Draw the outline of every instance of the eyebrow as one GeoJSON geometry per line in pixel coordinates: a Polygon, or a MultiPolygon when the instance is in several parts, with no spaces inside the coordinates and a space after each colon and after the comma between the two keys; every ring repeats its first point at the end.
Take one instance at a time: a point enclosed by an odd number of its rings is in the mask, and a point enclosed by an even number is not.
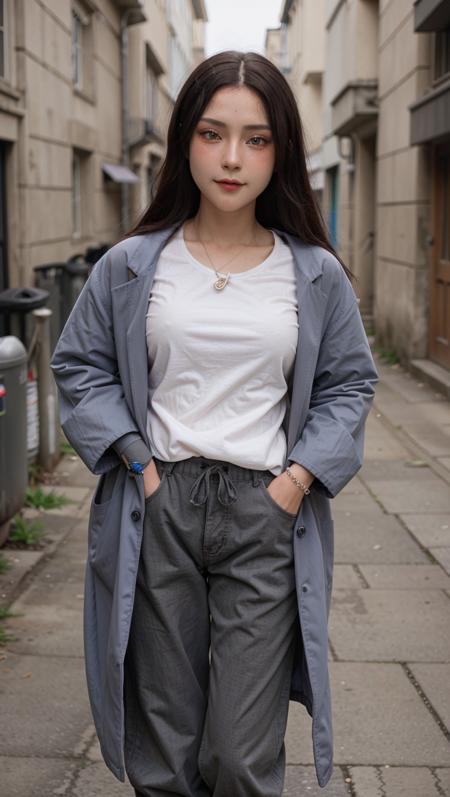
{"type": "MultiPolygon", "coordinates": [[[[264,129],[271,130],[270,126],[266,124],[263,123],[259,124],[253,124],[243,125],[243,129],[247,130],[260,129],[264,129]]],[[[226,127],[227,125],[222,121],[211,118],[206,117],[202,117],[199,121],[205,122],[221,127],[226,127]]]]}

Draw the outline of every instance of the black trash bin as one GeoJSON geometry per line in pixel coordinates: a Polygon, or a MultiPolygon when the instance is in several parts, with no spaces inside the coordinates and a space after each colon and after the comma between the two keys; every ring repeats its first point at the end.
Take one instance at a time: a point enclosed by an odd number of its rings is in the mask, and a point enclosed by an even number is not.
{"type": "Polygon", "coordinates": [[[66,321],[89,275],[89,265],[83,257],[79,255],[75,255],[67,261],[64,276],[64,284],[62,309],[63,317],[63,324],[66,321]]]}
{"type": "Polygon", "coordinates": [[[89,265],[92,266],[111,248],[111,244],[101,244],[97,246],[91,246],[87,248],[84,258],[89,265]]]}
{"type": "Polygon", "coordinates": [[[47,303],[50,293],[46,290],[34,287],[24,287],[22,288],[10,288],[0,292],[0,317],[2,321],[3,334],[17,336],[28,350],[31,341],[32,333],[32,325],[29,315],[32,310],[43,306],[47,303]]]}
{"type": "Polygon", "coordinates": [[[35,282],[37,287],[48,291],[49,297],[47,305],[52,311],[52,316],[50,322],[51,348],[53,350],[64,325],[63,304],[64,282],[64,274],[66,267],[66,262],[51,262],[34,267],[35,277],[35,282]]]}

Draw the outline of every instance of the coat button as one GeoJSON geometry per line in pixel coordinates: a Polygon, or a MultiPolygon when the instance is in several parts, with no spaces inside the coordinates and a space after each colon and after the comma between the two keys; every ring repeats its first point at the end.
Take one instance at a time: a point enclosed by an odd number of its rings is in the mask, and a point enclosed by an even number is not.
{"type": "Polygon", "coordinates": [[[131,514],[131,519],[134,521],[139,521],[141,517],[141,515],[140,511],[136,510],[133,510],[131,514]]]}
{"type": "Polygon", "coordinates": [[[302,536],[305,532],[305,526],[301,525],[303,526],[299,526],[297,530],[297,534],[298,536],[302,536]]]}
{"type": "Polygon", "coordinates": [[[305,585],[302,586],[302,591],[305,592],[309,591],[308,590],[308,587],[305,585]]]}

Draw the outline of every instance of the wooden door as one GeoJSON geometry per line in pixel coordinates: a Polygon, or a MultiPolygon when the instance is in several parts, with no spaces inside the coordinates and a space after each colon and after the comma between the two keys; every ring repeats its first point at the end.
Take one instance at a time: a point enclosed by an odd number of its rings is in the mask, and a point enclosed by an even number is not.
{"type": "Polygon", "coordinates": [[[433,208],[434,244],[432,250],[430,318],[429,329],[429,355],[432,360],[450,370],[450,142],[435,147],[434,153],[433,184],[433,208]]]}

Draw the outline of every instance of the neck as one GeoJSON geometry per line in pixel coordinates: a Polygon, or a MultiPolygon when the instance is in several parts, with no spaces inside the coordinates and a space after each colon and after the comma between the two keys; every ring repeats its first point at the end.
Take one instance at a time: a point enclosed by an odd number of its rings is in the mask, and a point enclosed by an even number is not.
{"type": "Polygon", "coordinates": [[[195,217],[191,219],[191,231],[201,241],[208,243],[213,242],[220,247],[226,248],[242,244],[252,244],[256,242],[258,231],[260,227],[255,216],[255,203],[236,211],[224,212],[214,207],[202,197],[199,209],[195,217]]]}

